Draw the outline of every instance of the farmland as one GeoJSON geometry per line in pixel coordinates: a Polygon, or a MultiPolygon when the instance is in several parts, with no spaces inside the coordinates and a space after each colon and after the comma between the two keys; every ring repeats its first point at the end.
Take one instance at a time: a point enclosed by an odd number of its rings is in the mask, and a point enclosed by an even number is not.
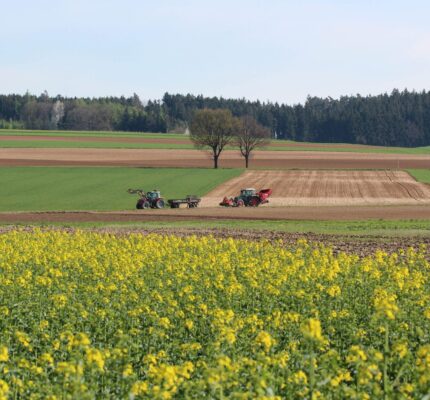
{"type": "Polygon", "coordinates": [[[420,398],[430,388],[428,334],[430,327],[429,279],[430,241],[430,154],[424,149],[407,151],[343,145],[279,143],[255,153],[247,172],[237,151],[226,150],[221,157],[221,169],[213,170],[208,153],[194,150],[184,137],[111,133],[68,133],[24,132],[11,138],[1,131],[0,150],[0,343],[0,398],[103,398],[156,399],[183,398],[283,399],[294,398],[420,398]],[[128,188],[160,189],[166,199],[194,194],[204,197],[198,209],[134,210],[136,198],[126,192],[128,188]],[[235,196],[241,187],[273,188],[269,204],[254,208],[223,208],[216,206],[224,195],[235,196]]]}
{"type": "MultiPolygon", "coordinates": [[[[187,135],[179,134],[158,134],[121,132],[75,132],[61,131],[57,132],[47,131],[14,131],[0,130],[0,148],[88,148],[149,149],[193,149],[193,144],[187,135]]],[[[395,154],[430,154],[430,147],[418,147],[414,148],[343,144],[295,142],[288,140],[272,140],[266,149],[272,151],[299,151],[332,152],[374,153],[395,154]]]]}
{"type": "Polygon", "coordinates": [[[145,190],[160,189],[167,198],[179,196],[181,193],[203,195],[224,181],[240,174],[242,170],[225,169],[221,170],[184,169],[150,169],[99,167],[95,168],[81,167],[5,167],[0,169],[0,186],[9,189],[1,195],[0,204],[0,211],[94,210],[116,210],[133,209],[137,199],[136,195],[132,196],[125,192],[130,188],[145,188],[145,190]]]}
{"type": "MultiPolygon", "coordinates": [[[[0,221],[7,222],[70,222],[74,220],[82,222],[113,221],[122,222],[163,220],[167,221],[182,220],[273,220],[363,220],[371,218],[398,219],[415,219],[430,218],[429,190],[427,185],[417,182],[407,172],[365,171],[269,171],[253,170],[245,172],[240,169],[135,168],[117,167],[80,167],[1,167],[0,172],[0,185],[6,189],[0,200],[0,211],[8,213],[0,215],[0,221]],[[137,198],[126,193],[127,188],[142,188],[147,189],[159,188],[166,198],[182,197],[187,194],[203,195],[202,208],[190,210],[152,210],[148,213],[133,211],[137,198]],[[224,195],[235,195],[241,186],[258,186],[269,185],[275,189],[269,206],[263,206],[256,209],[224,209],[216,207],[224,195]],[[16,211],[29,213],[11,214],[16,211]],[[63,211],[75,211],[68,215],[63,211]],[[31,213],[46,211],[42,214],[31,213]]],[[[417,174],[425,179],[426,175],[415,169],[412,173],[417,174]]]]}
{"type": "MultiPolygon", "coordinates": [[[[99,148],[104,143],[140,144],[158,147],[173,145],[188,146],[190,140],[182,135],[166,135],[107,132],[70,132],[22,131],[13,134],[23,144],[23,148],[0,148],[0,178],[2,186],[8,188],[0,200],[0,210],[4,212],[65,211],[89,211],[81,214],[21,214],[15,218],[15,222],[71,222],[75,219],[81,222],[113,221],[122,222],[161,220],[167,221],[209,219],[227,220],[239,218],[243,220],[294,220],[397,219],[415,219],[430,218],[429,193],[427,186],[416,182],[407,172],[392,172],[399,168],[412,168],[410,173],[427,183],[430,166],[430,155],[417,153],[391,154],[392,149],[355,145],[318,144],[324,151],[309,151],[315,144],[276,141],[272,143],[282,149],[284,145],[295,146],[296,151],[256,151],[250,165],[256,169],[241,175],[243,162],[237,151],[227,150],[221,156],[221,171],[212,171],[209,153],[192,149],[146,148],[129,149],[99,148]],[[190,193],[205,196],[201,205],[212,206],[208,209],[152,212],[144,214],[132,212],[135,200],[124,191],[129,187],[143,187],[147,190],[156,187],[167,197],[180,197],[190,193]],[[256,210],[221,210],[215,207],[224,195],[235,195],[241,186],[273,186],[272,206],[289,206],[285,207],[266,207],[256,210]],[[66,140],[96,144],[97,148],[28,148],[35,139],[61,145],[66,140]],[[98,215],[87,212],[116,211],[118,213],[98,215]],[[369,170],[372,168],[391,169],[391,172],[369,170]],[[293,171],[288,168],[304,169],[308,171],[293,171]]],[[[14,215],[0,215],[1,222],[12,222],[14,215]]],[[[11,131],[1,131],[0,137],[10,139],[11,131]]]]}
{"type": "MultiPolygon", "coordinates": [[[[186,149],[133,149],[69,148],[0,148],[0,165],[15,166],[34,165],[71,166],[76,165],[83,166],[116,166],[178,168],[212,168],[212,161],[208,152],[186,149]]],[[[430,155],[373,153],[296,151],[291,152],[259,150],[254,152],[251,162],[251,168],[270,169],[410,169],[428,169],[430,165],[430,155]]],[[[237,150],[225,150],[220,158],[221,168],[244,168],[244,162],[237,150]]]]}
{"type": "Polygon", "coordinates": [[[289,171],[260,171],[252,170],[245,173],[219,186],[205,196],[206,204],[217,205],[217,200],[224,195],[232,196],[237,191],[237,187],[269,187],[274,188],[270,203],[275,206],[306,206],[357,205],[430,204],[430,187],[425,184],[418,182],[407,173],[402,171],[289,171]]]}
{"type": "Polygon", "coordinates": [[[410,250],[391,255],[380,251],[364,259],[343,253],[336,255],[328,248],[301,241],[286,250],[282,245],[239,240],[130,234],[117,237],[108,234],[51,232],[12,232],[0,235],[0,257],[2,268],[0,287],[2,298],[0,326],[0,388],[2,397],[81,398],[277,398],[391,398],[396,394],[422,397],[428,392],[429,376],[427,333],[430,328],[428,271],[429,265],[422,252],[410,250]]]}

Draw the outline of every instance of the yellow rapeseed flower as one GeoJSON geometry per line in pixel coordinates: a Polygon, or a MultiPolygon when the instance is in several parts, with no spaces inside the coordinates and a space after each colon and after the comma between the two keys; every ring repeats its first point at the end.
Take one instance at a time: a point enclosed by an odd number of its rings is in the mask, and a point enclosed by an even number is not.
{"type": "Polygon", "coordinates": [[[7,400],[9,391],[9,386],[5,380],[0,379],[0,400],[7,400]]]}
{"type": "Polygon", "coordinates": [[[276,345],[276,340],[272,338],[272,337],[268,332],[264,331],[260,331],[257,336],[255,340],[257,344],[261,345],[264,349],[265,352],[269,352],[269,351],[275,343],[276,345]]]}
{"type": "Polygon", "coordinates": [[[304,336],[313,340],[320,341],[318,342],[323,342],[324,340],[324,336],[323,338],[321,324],[319,320],[314,318],[309,318],[306,323],[302,325],[301,330],[304,336]]]}
{"type": "Polygon", "coordinates": [[[9,359],[9,355],[8,348],[5,346],[0,346],[0,362],[7,362],[9,359]]]}
{"type": "Polygon", "coordinates": [[[86,360],[90,365],[95,364],[100,371],[103,371],[105,362],[102,352],[100,350],[93,348],[87,348],[86,351],[86,360]]]}

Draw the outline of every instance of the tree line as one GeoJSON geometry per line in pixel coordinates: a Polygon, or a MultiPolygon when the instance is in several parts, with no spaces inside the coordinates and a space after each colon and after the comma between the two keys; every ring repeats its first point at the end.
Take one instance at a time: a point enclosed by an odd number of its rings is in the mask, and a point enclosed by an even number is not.
{"type": "Polygon", "coordinates": [[[196,110],[207,109],[227,109],[236,117],[251,116],[260,124],[269,129],[273,138],[317,142],[338,142],[393,146],[421,146],[430,144],[430,92],[400,91],[396,89],[389,93],[373,96],[343,96],[339,99],[312,97],[308,97],[304,104],[289,105],[269,102],[251,101],[244,99],[225,99],[221,97],[209,97],[166,93],[161,100],[142,101],[136,94],[130,97],[70,98],[59,96],[51,97],[46,92],[38,96],[29,94],[21,95],[0,95],[0,128],[54,129],[63,130],[108,130],[152,132],[183,132],[189,129],[196,110]]]}
{"type": "Polygon", "coordinates": [[[23,95],[0,95],[0,128],[12,129],[17,128],[49,130],[110,131],[167,132],[165,111],[160,101],[148,101],[145,105],[136,94],[130,97],[68,98],[60,96],[51,97],[45,92],[38,96],[27,93],[23,95]]]}

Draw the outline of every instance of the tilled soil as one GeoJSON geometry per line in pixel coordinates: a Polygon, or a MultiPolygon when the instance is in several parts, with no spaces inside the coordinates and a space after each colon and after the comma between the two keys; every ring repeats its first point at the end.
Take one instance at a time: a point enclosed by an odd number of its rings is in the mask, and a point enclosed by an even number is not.
{"type": "Polygon", "coordinates": [[[189,209],[139,210],[105,212],[87,211],[66,211],[26,212],[0,212],[0,223],[9,223],[57,222],[61,223],[74,222],[110,222],[114,223],[155,221],[164,222],[184,221],[195,220],[199,221],[236,220],[317,220],[321,221],[328,220],[340,220],[344,221],[357,220],[380,219],[394,220],[399,219],[422,219],[429,220],[430,226],[430,205],[373,206],[323,206],[315,207],[305,206],[283,207],[274,207],[267,204],[256,208],[249,207],[233,208],[214,207],[189,209]]]}
{"type": "MultiPolygon", "coordinates": [[[[267,241],[271,243],[282,241],[283,245],[288,248],[296,245],[298,240],[304,239],[314,245],[322,244],[326,246],[330,246],[335,254],[342,252],[353,254],[363,257],[373,255],[376,251],[381,250],[390,253],[398,252],[401,249],[405,250],[409,248],[413,248],[417,250],[422,247],[426,253],[426,258],[430,260],[430,237],[397,237],[375,236],[355,236],[335,235],[308,233],[287,233],[275,231],[242,230],[238,229],[211,229],[189,228],[115,228],[110,227],[106,228],[93,228],[87,230],[118,235],[122,235],[132,233],[139,233],[145,235],[151,234],[172,235],[182,237],[195,236],[200,237],[209,235],[218,238],[231,238],[256,241],[267,241]]],[[[27,231],[32,231],[35,227],[29,226],[25,227],[3,226],[0,229],[0,234],[16,229],[27,231]]],[[[77,231],[73,228],[44,227],[42,230],[60,230],[70,232],[77,231]]]]}
{"type": "Polygon", "coordinates": [[[233,197],[238,195],[239,188],[253,187],[259,190],[265,188],[272,188],[273,192],[270,198],[270,204],[276,206],[310,206],[314,207],[336,205],[363,205],[430,204],[430,186],[416,181],[405,171],[323,171],[319,170],[309,171],[274,171],[250,170],[222,184],[206,195],[202,202],[202,206],[216,206],[224,196],[233,197]]]}
{"type": "MultiPolygon", "coordinates": [[[[0,148],[0,166],[51,166],[78,166],[113,166],[156,167],[196,167],[211,168],[213,164],[209,153],[204,151],[180,149],[171,150],[165,149],[124,149],[52,148],[0,148]]],[[[396,169],[414,168],[430,168],[430,155],[387,154],[340,152],[296,151],[255,151],[249,165],[254,168],[297,169],[396,169]]],[[[244,160],[237,151],[228,150],[223,152],[220,159],[220,167],[240,168],[244,166],[244,160]]]]}

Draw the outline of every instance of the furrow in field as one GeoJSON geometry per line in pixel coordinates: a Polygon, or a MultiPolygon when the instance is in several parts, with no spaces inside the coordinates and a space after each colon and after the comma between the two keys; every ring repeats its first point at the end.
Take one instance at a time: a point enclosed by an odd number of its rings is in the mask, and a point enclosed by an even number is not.
{"type": "Polygon", "coordinates": [[[290,206],[357,205],[390,205],[413,204],[430,204],[430,187],[413,179],[408,173],[401,171],[390,172],[382,171],[261,171],[251,170],[221,185],[206,195],[203,201],[203,206],[216,206],[224,196],[233,197],[237,195],[241,188],[252,187],[256,189],[273,188],[273,193],[269,201],[272,206],[290,206]]]}

